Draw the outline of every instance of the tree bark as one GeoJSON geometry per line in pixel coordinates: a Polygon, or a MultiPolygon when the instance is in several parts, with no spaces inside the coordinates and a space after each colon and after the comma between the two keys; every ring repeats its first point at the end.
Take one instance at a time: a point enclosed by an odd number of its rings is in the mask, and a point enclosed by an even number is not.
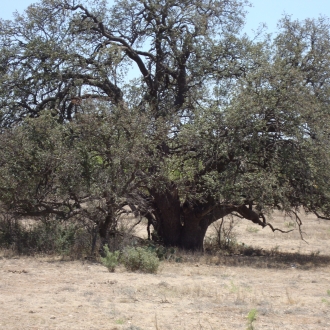
{"type": "Polygon", "coordinates": [[[184,225],[182,228],[180,240],[180,247],[186,250],[199,251],[203,251],[203,245],[204,239],[207,229],[209,225],[209,221],[206,217],[200,218],[194,213],[194,209],[192,211],[184,215],[184,225]]]}
{"type": "Polygon", "coordinates": [[[173,183],[164,191],[159,192],[157,191],[153,191],[152,194],[154,198],[155,213],[157,221],[156,229],[157,233],[162,239],[165,246],[177,246],[179,245],[182,228],[181,221],[180,202],[178,194],[177,187],[173,183]]]}
{"type": "Polygon", "coordinates": [[[162,239],[165,246],[178,246],[185,250],[198,251],[203,251],[203,245],[206,232],[209,226],[214,222],[234,212],[236,212],[244,218],[264,227],[266,225],[263,221],[259,219],[259,214],[243,205],[238,206],[234,205],[215,205],[211,202],[203,205],[196,205],[185,203],[181,208],[179,197],[178,198],[176,187],[172,184],[171,189],[166,192],[154,194],[155,202],[158,211],[156,215],[158,226],[157,230],[158,236],[162,239]]]}
{"type": "Polygon", "coordinates": [[[203,251],[203,245],[206,232],[210,224],[220,219],[234,211],[237,208],[234,206],[230,206],[214,205],[213,206],[211,202],[210,205],[203,205],[203,207],[197,207],[197,209],[191,206],[185,205],[183,212],[184,214],[184,225],[181,232],[180,247],[187,250],[198,251],[203,251]]]}

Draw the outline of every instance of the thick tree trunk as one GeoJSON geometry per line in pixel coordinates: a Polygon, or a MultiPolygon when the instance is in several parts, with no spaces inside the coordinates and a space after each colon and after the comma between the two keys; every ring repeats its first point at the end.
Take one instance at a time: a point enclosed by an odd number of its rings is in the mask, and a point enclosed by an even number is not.
{"type": "Polygon", "coordinates": [[[158,235],[162,240],[165,246],[177,246],[186,250],[199,251],[203,251],[203,245],[204,239],[208,226],[214,221],[232,212],[233,208],[221,208],[221,210],[214,209],[209,206],[210,211],[205,213],[206,205],[201,206],[197,204],[195,205],[190,205],[185,203],[184,207],[181,207],[179,197],[176,188],[173,184],[170,189],[168,189],[166,193],[153,192],[155,211],[157,221],[156,230],[158,235]]]}
{"type": "Polygon", "coordinates": [[[108,237],[108,234],[109,226],[111,222],[111,219],[108,215],[105,220],[99,224],[99,234],[101,239],[105,241],[108,237]]]}
{"type": "Polygon", "coordinates": [[[114,216],[113,214],[108,214],[104,219],[104,220],[99,223],[99,234],[101,239],[105,241],[107,241],[108,240],[109,232],[112,228],[113,230],[114,216]]]}
{"type": "Polygon", "coordinates": [[[203,243],[206,232],[210,224],[234,212],[236,212],[246,219],[263,226],[267,225],[259,219],[259,214],[243,205],[238,206],[232,205],[222,205],[211,199],[207,202],[203,204],[197,202],[193,203],[184,203],[181,207],[177,189],[175,184],[170,184],[166,190],[161,192],[155,191],[151,192],[154,199],[154,214],[156,218],[156,230],[158,235],[162,240],[165,246],[177,246],[186,250],[203,251],[203,243]]]}
{"type": "Polygon", "coordinates": [[[180,202],[177,189],[175,185],[171,184],[165,192],[159,192],[153,191],[152,194],[154,198],[155,212],[156,217],[157,221],[156,229],[158,236],[162,237],[163,243],[167,246],[177,246],[179,245],[182,227],[180,217],[181,219],[180,202]]]}
{"type": "Polygon", "coordinates": [[[194,207],[185,206],[184,211],[184,225],[181,234],[180,246],[184,249],[196,251],[203,251],[203,245],[206,232],[210,224],[219,219],[229,214],[234,211],[235,207],[215,206],[210,203],[210,205],[203,205],[203,207],[197,207],[197,211],[194,207]]]}
{"type": "Polygon", "coordinates": [[[203,251],[203,245],[204,239],[209,223],[208,219],[204,218],[199,218],[192,212],[190,212],[184,216],[184,225],[182,228],[180,240],[180,247],[186,250],[199,251],[203,251]]]}

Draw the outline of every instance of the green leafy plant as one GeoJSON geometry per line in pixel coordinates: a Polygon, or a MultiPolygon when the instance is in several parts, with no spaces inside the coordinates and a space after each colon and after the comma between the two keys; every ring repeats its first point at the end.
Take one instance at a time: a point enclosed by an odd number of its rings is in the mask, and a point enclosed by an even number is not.
{"type": "Polygon", "coordinates": [[[158,246],[152,243],[151,242],[148,246],[148,250],[156,254],[160,261],[161,260],[176,260],[175,256],[176,252],[177,252],[175,248],[171,247],[158,246]]]}
{"type": "Polygon", "coordinates": [[[256,309],[251,309],[248,314],[247,317],[248,322],[247,326],[248,324],[247,330],[252,330],[254,329],[253,324],[254,321],[256,321],[257,311],[256,309]]]}
{"type": "Polygon", "coordinates": [[[119,262],[119,258],[120,252],[118,251],[113,252],[109,251],[109,247],[106,245],[104,247],[105,257],[101,257],[100,260],[102,264],[106,267],[107,267],[110,272],[114,272],[116,267],[117,266],[119,262]]]}
{"type": "Polygon", "coordinates": [[[121,257],[121,261],[124,265],[127,270],[134,271],[141,271],[147,273],[156,273],[159,267],[160,261],[155,252],[151,251],[147,248],[139,247],[128,247],[125,248],[121,257]]]}

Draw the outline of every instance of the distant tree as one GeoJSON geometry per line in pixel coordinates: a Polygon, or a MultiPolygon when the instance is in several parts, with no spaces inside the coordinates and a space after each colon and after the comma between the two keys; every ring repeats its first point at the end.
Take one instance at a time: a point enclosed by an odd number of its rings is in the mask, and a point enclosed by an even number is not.
{"type": "MultiPolygon", "coordinates": [[[[0,25],[0,40],[1,54],[0,121],[4,136],[12,131],[5,128],[18,125],[24,117],[38,117],[43,109],[51,109],[59,130],[68,129],[80,131],[71,150],[79,164],[62,186],[84,184],[81,195],[66,194],[67,211],[74,204],[76,196],[94,198],[105,207],[105,214],[121,211],[124,205],[130,205],[133,212],[146,216],[165,245],[201,251],[207,226],[229,214],[236,214],[261,226],[277,230],[266,219],[267,213],[277,208],[295,216],[300,225],[298,211],[300,207],[323,218],[330,216],[329,199],[329,55],[329,21],[325,18],[300,22],[283,17],[278,35],[272,40],[253,41],[240,33],[244,20],[245,1],[234,0],[218,1],[157,1],[149,0],[119,1],[110,9],[105,1],[75,3],[68,0],[45,0],[28,8],[24,15],[16,15],[14,22],[2,21],[0,25]],[[141,76],[127,84],[126,74],[132,64],[141,76]],[[80,165],[82,154],[86,157],[85,166],[80,165]]],[[[19,205],[7,191],[1,198],[6,205],[19,205]]],[[[49,208],[31,199],[28,206],[49,213],[49,208]]],[[[100,234],[105,237],[111,225],[105,225],[100,234]]],[[[8,190],[14,195],[17,184],[8,190]]],[[[63,167],[71,163],[63,157],[63,167]]],[[[26,185],[33,181],[26,175],[26,185]]],[[[46,196],[43,203],[51,201],[46,196]]]]}

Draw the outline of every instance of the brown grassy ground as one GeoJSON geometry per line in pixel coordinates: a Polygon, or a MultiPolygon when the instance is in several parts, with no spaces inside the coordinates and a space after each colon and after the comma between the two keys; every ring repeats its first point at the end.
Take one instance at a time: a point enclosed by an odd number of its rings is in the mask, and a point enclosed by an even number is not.
{"type": "MultiPolygon", "coordinates": [[[[0,329],[128,329],[132,330],[145,329],[167,330],[196,329],[248,329],[246,314],[252,309],[257,309],[257,319],[253,323],[254,329],[330,329],[330,223],[305,217],[304,231],[309,235],[305,237],[309,244],[301,241],[299,233],[295,232],[286,235],[278,233],[274,234],[269,229],[255,230],[248,221],[239,221],[235,229],[238,242],[260,248],[258,255],[246,256],[182,255],[184,263],[162,262],[160,269],[156,275],[131,273],[120,267],[113,273],[109,273],[105,267],[96,263],[73,261],[64,261],[57,258],[36,258],[11,256],[3,250],[0,260],[0,329]]],[[[277,216],[273,219],[278,227],[287,228],[292,226],[292,220],[277,216]]]]}

